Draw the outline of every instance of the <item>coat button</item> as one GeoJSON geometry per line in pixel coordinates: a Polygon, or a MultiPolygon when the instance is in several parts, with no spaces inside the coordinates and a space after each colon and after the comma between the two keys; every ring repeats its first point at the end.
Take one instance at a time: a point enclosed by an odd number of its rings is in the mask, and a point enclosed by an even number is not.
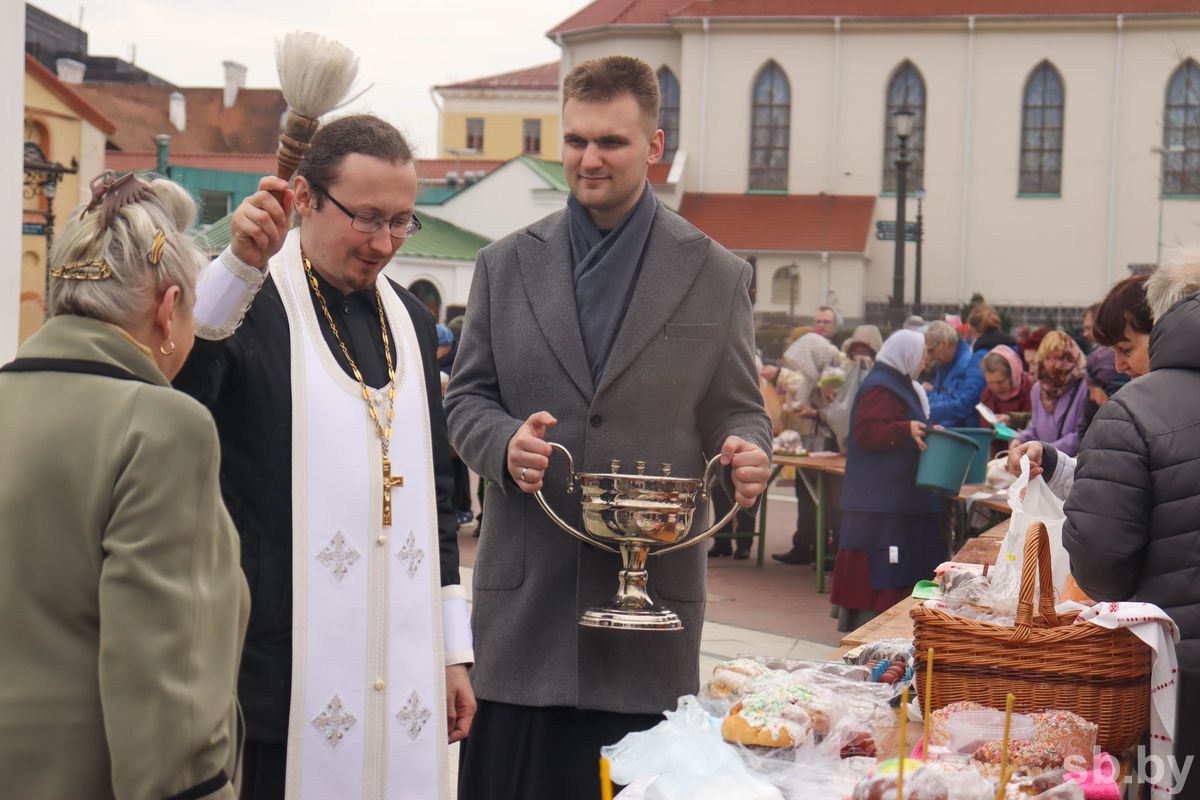
{"type": "Polygon", "coordinates": [[[590,424],[593,428],[597,428],[601,426],[603,422],[603,417],[597,414],[598,415],[593,415],[590,419],[590,424]]]}
{"type": "Polygon", "coordinates": [[[386,688],[386,684],[385,679],[379,678],[374,682],[374,687],[376,691],[381,691],[386,688]]]}

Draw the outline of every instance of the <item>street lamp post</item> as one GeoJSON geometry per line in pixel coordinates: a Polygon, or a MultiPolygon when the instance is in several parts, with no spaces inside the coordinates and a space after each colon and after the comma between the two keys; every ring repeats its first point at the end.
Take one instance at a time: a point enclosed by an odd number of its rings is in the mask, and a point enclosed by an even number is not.
{"type": "Polygon", "coordinates": [[[894,129],[900,145],[898,156],[894,163],[896,170],[896,218],[893,287],[890,309],[891,322],[893,329],[901,329],[904,319],[904,297],[907,170],[911,163],[908,157],[907,142],[913,130],[915,114],[908,110],[897,110],[892,116],[894,129]]]}
{"type": "Polygon", "coordinates": [[[24,146],[24,193],[27,198],[33,198],[40,194],[46,198],[46,209],[43,214],[45,220],[44,227],[46,258],[44,282],[44,315],[48,318],[49,312],[50,253],[52,247],[55,221],[54,206],[58,182],[64,174],[77,174],[78,165],[74,157],[69,168],[57,162],[50,162],[38,144],[34,142],[26,142],[24,146]]]}
{"type": "Polygon", "coordinates": [[[914,276],[914,291],[913,314],[922,315],[922,248],[924,235],[923,220],[923,199],[925,195],[924,189],[918,189],[915,193],[917,201],[916,234],[914,276]]]}

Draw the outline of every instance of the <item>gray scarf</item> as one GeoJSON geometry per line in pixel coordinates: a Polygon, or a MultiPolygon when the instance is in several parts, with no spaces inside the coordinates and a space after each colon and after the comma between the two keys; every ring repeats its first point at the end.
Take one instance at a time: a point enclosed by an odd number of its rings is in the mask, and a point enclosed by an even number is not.
{"type": "Polygon", "coordinates": [[[572,195],[568,199],[568,220],[573,266],[573,280],[578,318],[584,346],[594,385],[598,385],[631,297],[658,204],[657,200],[647,181],[641,198],[628,215],[610,232],[603,234],[596,227],[587,211],[572,195]]]}

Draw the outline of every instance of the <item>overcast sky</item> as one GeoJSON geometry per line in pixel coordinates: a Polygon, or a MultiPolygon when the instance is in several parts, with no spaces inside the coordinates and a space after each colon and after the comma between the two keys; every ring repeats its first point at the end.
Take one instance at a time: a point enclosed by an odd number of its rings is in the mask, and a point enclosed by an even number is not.
{"type": "MultiPolygon", "coordinates": [[[[88,34],[91,55],[113,55],[129,59],[131,46],[136,46],[136,64],[164,79],[181,86],[215,86],[223,84],[222,60],[233,60],[248,66],[247,86],[278,87],[274,58],[274,41],[290,30],[313,30],[344,43],[360,57],[359,83],[374,85],[351,109],[372,111],[392,121],[409,134],[421,157],[436,157],[437,115],[429,90],[434,85],[517,69],[559,59],[559,48],[543,34],[582,7],[589,0],[521,0],[515,4],[485,0],[369,0],[341,3],[331,0],[288,0],[284,2],[254,2],[245,0],[83,0],[83,28],[88,34]]],[[[33,5],[74,24],[80,23],[80,0],[36,0],[33,5]]]]}

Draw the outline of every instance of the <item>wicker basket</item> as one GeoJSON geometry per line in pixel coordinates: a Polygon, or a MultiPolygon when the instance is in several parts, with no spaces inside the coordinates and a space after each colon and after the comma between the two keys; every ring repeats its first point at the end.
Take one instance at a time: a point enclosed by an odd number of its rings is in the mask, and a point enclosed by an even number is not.
{"type": "Polygon", "coordinates": [[[1128,630],[1111,630],[1090,624],[1073,625],[1075,614],[1055,615],[1049,544],[1045,525],[1037,522],[1028,529],[1015,627],[1008,627],[969,619],[920,605],[913,608],[916,687],[925,687],[925,654],[932,645],[935,655],[931,708],[937,709],[954,702],[970,700],[1003,709],[1009,692],[1015,695],[1015,710],[1022,713],[1058,708],[1072,711],[1098,725],[1100,747],[1117,755],[1139,745],[1147,725],[1150,700],[1151,649],[1128,630]],[[1035,580],[1041,584],[1037,619],[1033,601],[1035,580]]]}

